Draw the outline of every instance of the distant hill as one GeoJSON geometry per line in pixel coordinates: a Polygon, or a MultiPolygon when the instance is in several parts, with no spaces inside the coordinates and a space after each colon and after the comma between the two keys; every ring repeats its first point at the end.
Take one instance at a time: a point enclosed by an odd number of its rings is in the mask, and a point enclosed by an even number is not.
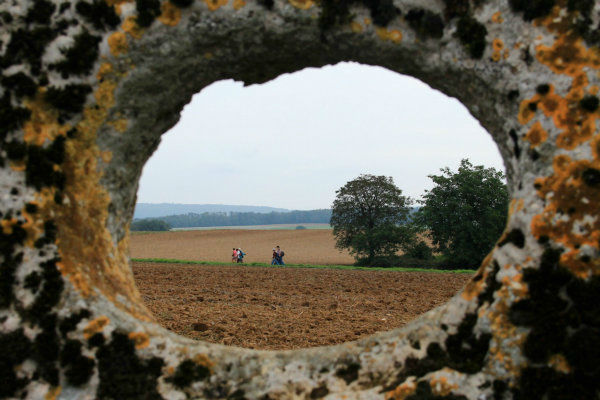
{"type": "Polygon", "coordinates": [[[137,203],[135,208],[134,219],[154,218],[192,213],[196,214],[209,213],[234,213],[248,212],[259,213],[286,212],[292,211],[287,209],[262,206],[231,205],[213,204],[188,204],[166,203],[137,203]]]}

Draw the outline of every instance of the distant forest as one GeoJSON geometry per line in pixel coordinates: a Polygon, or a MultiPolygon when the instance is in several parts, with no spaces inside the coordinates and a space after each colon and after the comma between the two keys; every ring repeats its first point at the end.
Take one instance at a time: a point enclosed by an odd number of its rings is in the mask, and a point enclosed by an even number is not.
{"type": "Polygon", "coordinates": [[[166,222],[172,228],[199,227],[230,226],[264,225],[279,224],[314,223],[329,223],[331,216],[331,209],[320,209],[316,210],[262,213],[252,212],[229,212],[231,213],[220,212],[192,213],[162,217],[150,219],[138,219],[133,222],[131,230],[146,230],[141,227],[145,227],[150,220],[157,220],[166,222]]]}

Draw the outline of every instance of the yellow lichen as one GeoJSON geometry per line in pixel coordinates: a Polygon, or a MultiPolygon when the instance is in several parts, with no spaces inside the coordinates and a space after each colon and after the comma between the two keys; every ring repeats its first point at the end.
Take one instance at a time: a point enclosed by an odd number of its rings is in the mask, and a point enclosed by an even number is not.
{"type": "Polygon", "coordinates": [[[128,46],[127,39],[125,33],[121,32],[115,32],[108,37],[108,42],[110,51],[113,56],[118,56],[127,52],[128,46]]]}
{"type": "Polygon", "coordinates": [[[157,19],[165,25],[170,26],[176,26],[179,22],[181,18],[181,13],[180,9],[167,0],[166,2],[162,3],[161,8],[161,15],[157,19]]]}
{"type": "Polygon", "coordinates": [[[310,9],[314,4],[314,0],[289,0],[289,3],[295,7],[304,10],[310,9]]]}
{"type": "Polygon", "coordinates": [[[246,1],[244,0],[234,0],[233,2],[233,6],[235,10],[239,10],[245,6],[246,5],[246,1]]]}
{"type": "Polygon", "coordinates": [[[83,333],[85,338],[88,339],[97,333],[101,332],[107,326],[110,321],[108,317],[104,316],[101,316],[89,322],[87,326],[84,328],[83,333]]]}
{"type": "Polygon", "coordinates": [[[568,362],[564,356],[560,354],[555,354],[550,357],[548,364],[551,367],[558,372],[566,374],[568,374],[572,372],[572,370],[568,362]]]}
{"type": "Polygon", "coordinates": [[[204,0],[210,11],[215,11],[221,7],[227,5],[228,1],[229,0],[204,0]]]}
{"type": "Polygon", "coordinates": [[[141,349],[149,346],[150,342],[149,336],[146,333],[142,332],[131,332],[128,336],[130,340],[132,340],[135,344],[135,348],[137,349],[141,349]]]}
{"type": "Polygon", "coordinates": [[[492,44],[493,50],[499,51],[503,49],[504,48],[504,44],[502,40],[498,38],[497,38],[493,40],[492,44]]]}
{"type": "Polygon", "coordinates": [[[121,26],[123,30],[124,31],[134,38],[137,39],[141,38],[144,32],[144,29],[139,26],[136,21],[136,17],[134,16],[130,16],[125,19],[121,26]]]}
{"type": "Polygon", "coordinates": [[[407,381],[398,386],[394,389],[385,393],[385,400],[403,400],[414,393],[416,390],[416,384],[413,379],[408,378],[411,379],[407,381]]]}
{"type": "Polygon", "coordinates": [[[547,140],[548,134],[543,128],[540,122],[538,120],[531,128],[525,136],[525,140],[530,142],[532,148],[536,147],[547,140]]]}
{"type": "Polygon", "coordinates": [[[112,121],[109,121],[108,124],[114,127],[117,132],[122,133],[126,131],[128,126],[128,120],[124,118],[120,118],[112,121]]]}
{"type": "Polygon", "coordinates": [[[32,112],[29,120],[23,125],[24,137],[24,141],[29,144],[41,146],[47,141],[52,141],[59,136],[64,136],[70,127],[65,125],[60,125],[57,121],[58,114],[56,110],[50,107],[44,100],[43,91],[41,91],[32,99],[30,99],[25,102],[26,107],[32,112]]]}
{"type": "Polygon", "coordinates": [[[356,21],[352,21],[350,25],[351,29],[354,33],[359,33],[363,32],[364,29],[361,24],[356,21]]]}
{"type": "Polygon", "coordinates": [[[492,259],[492,253],[490,252],[485,258],[482,263],[476,275],[477,276],[481,275],[481,279],[476,280],[472,279],[466,284],[461,293],[461,297],[467,301],[471,301],[480,294],[484,287],[484,283],[486,279],[490,272],[488,267],[491,263],[492,259]]]}
{"type": "Polygon", "coordinates": [[[112,74],[114,71],[113,65],[107,62],[105,62],[100,65],[96,78],[99,80],[103,79],[110,74],[112,74]]]}
{"type": "Polygon", "coordinates": [[[381,27],[377,27],[379,28],[376,28],[376,33],[382,40],[391,41],[395,43],[400,43],[402,40],[402,36],[403,38],[402,32],[398,30],[389,30],[385,28],[381,27]]]}
{"type": "Polygon", "coordinates": [[[492,22],[497,23],[501,23],[504,21],[502,15],[500,11],[497,11],[497,12],[493,14],[491,18],[492,22]]]}
{"type": "Polygon", "coordinates": [[[49,388],[45,396],[44,395],[44,400],[56,400],[60,394],[62,390],[62,387],[60,386],[55,386],[57,387],[53,387],[49,388]]]}
{"type": "Polygon", "coordinates": [[[10,219],[4,219],[0,220],[0,225],[2,226],[2,230],[5,235],[11,235],[13,231],[13,226],[17,225],[18,220],[16,218],[12,218],[10,219]]]}
{"type": "Polygon", "coordinates": [[[430,382],[431,390],[432,388],[432,393],[436,395],[441,397],[448,396],[452,393],[453,390],[459,387],[457,383],[451,384],[453,383],[448,382],[448,378],[445,376],[441,376],[437,377],[433,377],[430,382]]]}

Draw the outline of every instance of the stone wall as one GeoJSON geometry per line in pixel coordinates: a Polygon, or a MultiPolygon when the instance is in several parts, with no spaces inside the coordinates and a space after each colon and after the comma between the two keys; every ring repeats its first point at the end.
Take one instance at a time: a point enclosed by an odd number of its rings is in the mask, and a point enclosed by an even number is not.
{"type": "Polygon", "coordinates": [[[600,392],[600,258],[600,135],[597,128],[600,55],[599,2],[588,0],[355,0],[72,0],[5,0],[0,5],[0,398],[54,399],[315,398],[462,399],[597,399],[600,392]],[[507,229],[470,283],[446,305],[431,311],[404,328],[334,347],[282,352],[255,351],[186,340],[156,325],[137,292],[127,258],[128,230],[142,167],[191,96],[216,80],[233,78],[249,84],[266,82],[279,74],[349,60],[380,66],[415,77],[462,102],[492,135],[504,159],[512,198],[507,229]]]}

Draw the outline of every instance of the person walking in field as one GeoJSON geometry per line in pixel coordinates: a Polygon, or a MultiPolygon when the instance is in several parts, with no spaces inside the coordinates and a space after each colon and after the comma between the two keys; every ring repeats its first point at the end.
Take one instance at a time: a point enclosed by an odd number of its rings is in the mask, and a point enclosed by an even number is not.
{"type": "Polygon", "coordinates": [[[233,248],[232,257],[232,262],[235,263],[238,261],[238,253],[236,248],[233,248]]]}
{"type": "Polygon", "coordinates": [[[272,259],[271,265],[279,265],[278,256],[276,249],[277,248],[273,248],[272,259]]]}
{"type": "Polygon", "coordinates": [[[281,250],[280,246],[276,246],[277,260],[279,265],[285,265],[284,260],[283,262],[283,257],[285,254],[283,250],[281,250]]]}
{"type": "Polygon", "coordinates": [[[243,259],[246,254],[246,253],[243,252],[241,248],[240,250],[238,247],[237,251],[238,251],[237,255],[238,254],[237,262],[239,263],[243,263],[243,259]]]}

